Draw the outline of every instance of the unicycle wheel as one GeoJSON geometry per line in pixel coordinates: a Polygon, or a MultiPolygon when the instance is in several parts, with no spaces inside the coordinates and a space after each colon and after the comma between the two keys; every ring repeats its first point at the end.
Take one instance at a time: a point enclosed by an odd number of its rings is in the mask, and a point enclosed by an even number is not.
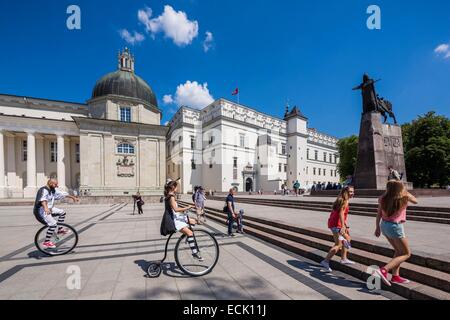
{"type": "Polygon", "coordinates": [[[147,269],[147,273],[150,278],[156,278],[160,276],[162,270],[161,267],[161,263],[159,262],[151,262],[148,267],[147,269]]]}

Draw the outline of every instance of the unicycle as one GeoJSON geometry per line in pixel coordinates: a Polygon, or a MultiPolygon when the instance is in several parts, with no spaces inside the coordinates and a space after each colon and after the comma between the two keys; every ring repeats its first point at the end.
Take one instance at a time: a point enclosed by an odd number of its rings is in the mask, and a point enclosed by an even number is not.
{"type": "Polygon", "coordinates": [[[78,242],[78,234],[76,230],[71,226],[63,223],[59,223],[57,228],[54,232],[50,240],[55,244],[56,248],[47,248],[43,247],[43,243],[45,242],[47,231],[49,227],[47,226],[42,227],[36,234],[34,242],[38,250],[46,255],[51,256],[59,256],[67,254],[73,250],[76,246],[78,242]],[[67,230],[67,233],[63,234],[58,234],[58,230],[61,227],[67,230]]]}
{"type": "MultiPolygon", "coordinates": [[[[192,251],[187,241],[187,237],[183,234],[177,241],[174,251],[175,261],[178,267],[186,274],[193,277],[203,276],[211,272],[214,268],[219,258],[219,245],[214,235],[206,230],[194,230],[188,220],[189,228],[193,231],[193,235],[197,249],[203,259],[200,261],[192,256],[192,251]]],[[[150,278],[154,278],[159,277],[162,271],[162,263],[166,260],[169,242],[175,233],[173,233],[168,237],[165,247],[165,253],[163,259],[160,261],[154,261],[150,263],[147,269],[147,273],[150,278]]]]}

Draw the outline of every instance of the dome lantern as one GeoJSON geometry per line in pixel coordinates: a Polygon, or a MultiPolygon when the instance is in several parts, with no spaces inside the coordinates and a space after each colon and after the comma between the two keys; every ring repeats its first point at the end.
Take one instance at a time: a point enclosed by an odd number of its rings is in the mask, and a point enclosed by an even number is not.
{"type": "Polygon", "coordinates": [[[118,69],[124,71],[134,72],[134,57],[130,52],[130,51],[126,46],[124,50],[125,51],[120,52],[119,50],[118,61],[118,69]]]}

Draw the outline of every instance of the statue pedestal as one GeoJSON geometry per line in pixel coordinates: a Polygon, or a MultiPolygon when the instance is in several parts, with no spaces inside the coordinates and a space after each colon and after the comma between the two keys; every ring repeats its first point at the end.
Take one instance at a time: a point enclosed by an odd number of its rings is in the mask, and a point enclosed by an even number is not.
{"type": "Polygon", "coordinates": [[[354,179],[356,189],[374,189],[381,190],[385,189],[389,172],[388,167],[391,166],[401,174],[403,173],[402,181],[407,181],[405,166],[403,144],[401,127],[399,125],[383,124],[381,120],[381,114],[377,112],[370,112],[362,115],[360,130],[357,159],[354,179]]]}

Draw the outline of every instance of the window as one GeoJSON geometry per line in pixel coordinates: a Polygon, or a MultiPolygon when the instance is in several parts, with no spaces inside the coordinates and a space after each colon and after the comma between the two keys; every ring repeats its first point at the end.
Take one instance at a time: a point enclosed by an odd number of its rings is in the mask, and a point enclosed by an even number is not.
{"type": "Polygon", "coordinates": [[[318,174],[320,177],[322,170],[321,172],[321,168],[319,168],[318,170],[318,174]]]}
{"type": "Polygon", "coordinates": [[[181,143],[182,141],[182,136],[179,136],[178,143],[181,143]]]}
{"type": "Polygon", "coordinates": [[[284,172],[287,172],[287,164],[285,164],[284,167],[284,172]]]}
{"type": "Polygon", "coordinates": [[[238,158],[234,157],[233,160],[233,168],[237,168],[237,162],[238,158]]]}
{"type": "Polygon", "coordinates": [[[126,143],[122,143],[117,146],[117,153],[122,154],[134,154],[135,152],[134,146],[132,144],[126,143]]]}
{"type": "Polygon", "coordinates": [[[23,140],[22,143],[22,161],[27,161],[27,140],[23,140]]]}
{"type": "Polygon", "coordinates": [[[278,171],[281,172],[282,172],[282,165],[283,164],[279,163],[278,171]]]}
{"type": "Polygon", "coordinates": [[[234,157],[233,160],[233,180],[237,180],[238,176],[238,168],[237,170],[238,164],[238,158],[234,157]]]}
{"type": "Polygon", "coordinates": [[[210,146],[214,141],[214,136],[210,136],[209,141],[210,146]]]}
{"type": "Polygon", "coordinates": [[[335,153],[334,158],[334,162],[336,165],[337,161],[337,156],[335,153]]]}
{"type": "Polygon", "coordinates": [[[194,136],[190,136],[191,145],[191,149],[194,150],[195,148],[195,140],[194,136]]]}
{"type": "Polygon", "coordinates": [[[286,155],[286,144],[282,144],[281,151],[282,149],[281,154],[286,155]]]}
{"type": "Polygon", "coordinates": [[[211,157],[215,157],[215,150],[214,148],[211,152],[211,157]]]}
{"type": "Polygon", "coordinates": [[[211,170],[213,167],[213,166],[212,162],[210,162],[209,167],[211,170]]]}
{"type": "Polygon", "coordinates": [[[191,168],[192,170],[196,170],[196,166],[195,161],[193,158],[191,161],[191,168]]]}
{"type": "Polygon", "coordinates": [[[168,166],[168,173],[170,173],[170,163],[168,166]]]}
{"type": "Polygon", "coordinates": [[[316,168],[313,168],[313,175],[316,175],[316,168]]]}
{"type": "Polygon", "coordinates": [[[326,169],[323,169],[323,175],[326,176],[326,169]]]}
{"type": "Polygon", "coordinates": [[[309,174],[309,169],[310,168],[306,167],[306,174],[309,174]]]}
{"type": "Polygon", "coordinates": [[[318,160],[318,151],[316,150],[314,152],[315,154],[315,158],[313,159],[318,160]]]}
{"type": "Polygon", "coordinates": [[[329,157],[329,162],[332,163],[332,155],[330,152],[329,157]]]}
{"type": "Polygon", "coordinates": [[[307,159],[309,159],[309,149],[307,149],[307,159]]]}
{"type": "Polygon", "coordinates": [[[323,161],[326,162],[327,158],[327,154],[325,151],[323,154],[323,161]]]}
{"type": "Polygon", "coordinates": [[[80,144],[75,144],[75,159],[76,163],[80,163],[80,144]]]}
{"type": "Polygon", "coordinates": [[[55,142],[50,142],[50,161],[53,162],[57,162],[57,143],[55,142]]]}
{"type": "Polygon", "coordinates": [[[245,136],[244,134],[240,134],[240,147],[245,147],[245,136]]]}
{"type": "Polygon", "coordinates": [[[120,121],[123,122],[131,122],[131,108],[129,107],[120,107],[120,121]]]}

